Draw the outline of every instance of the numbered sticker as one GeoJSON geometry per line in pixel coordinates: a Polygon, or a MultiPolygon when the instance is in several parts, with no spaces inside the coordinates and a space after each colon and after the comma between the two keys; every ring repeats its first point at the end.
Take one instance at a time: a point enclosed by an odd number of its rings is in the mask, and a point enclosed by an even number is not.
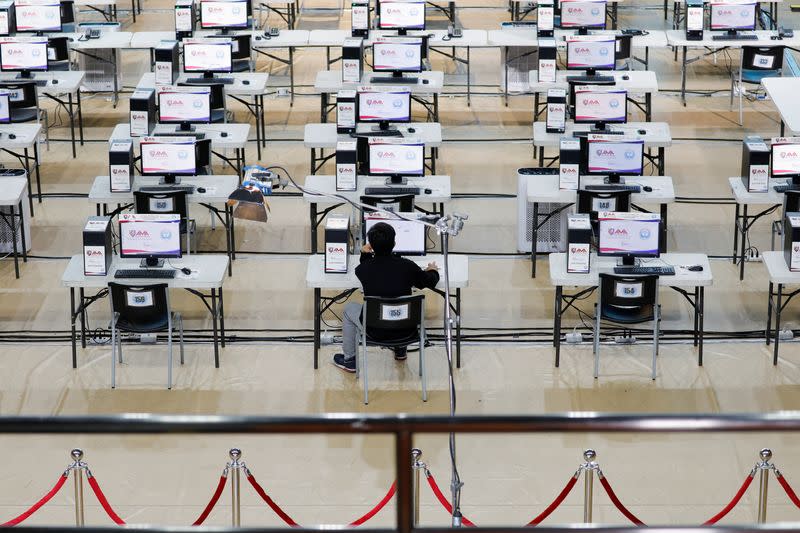
{"type": "Polygon", "coordinates": [[[153,304],[153,295],[151,291],[144,292],[126,292],[127,304],[130,307],[151,307],[153,304]]]}
{"type": "Polygon", "coordinates": [[[169,213],[174,211],[174,202],[172,198],[149,198],[149,208],[152,213],[169,213]]]}
{"type": "Polygon", "coordinates": [[[638,298],[642,296],[642,283],[616,283],[615,288],[615,292],[617,297],[624,298],[638,298]]]}
{"type": "Polygon", "coordinates": [[[408,319],[409,315],[409,304],[393,305],[387,305],[385,304],[381,306],[381,319],[384,321],[399,321],[408,319]]]}

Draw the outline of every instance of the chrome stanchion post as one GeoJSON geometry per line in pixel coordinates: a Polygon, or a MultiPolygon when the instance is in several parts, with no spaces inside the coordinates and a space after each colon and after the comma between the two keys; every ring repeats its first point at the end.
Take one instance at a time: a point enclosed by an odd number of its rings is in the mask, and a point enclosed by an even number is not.
{"type": "Polygon", "coordinates": [[[74,462],[69,466],[68,470],[72,470],[74,483],[75,517],[76,526],[80,527],[84,526],[84,509],[83,486],[83,473],[86,468],[86,463],[82,462],[84,454],[81,449],[74,449],[69,453],[74,462]]]}
{"type": "Polygon", "coordinates": [[[241,517],[240,512],[241,508],[240,495],[240,471],[244,467],[244,463],[240,461],[242,454],[241,450],[237,448],[232,448],[229,452],[231,461],[227,466],[230,470],[232,502],[232,527],[241,527],[241,517]]]}
{"type": "Polygon", "coordinates": [[[585,462],[581,467],[584,473],[584,523],[592,523],[593,493],[593,485],[594,473],[598,468],[598,464],[595,460],[596,456],[596,452],[590,448],[584,451],[584,458],[585,462]]]}
{"type": "Polygon", "coordinates": [[[412,469],[414,473],[413,487],[414,497],[414,514],[413,525],[416,526],[419,524],[420,514],[420,481],[421,471],[426,468],[426,464],[420,460],[422,453],[420,449],[416,448],[411,450],[412,458],[412,469]]]}
{"type": "Polygon", "coordinates": [[[758,523],[762,524],[766,522],[767,506],[768,487],[769,471],[774,469],[774,465],[769,463],[772,457],[772,451],[767,448],[763,448],[759,453],[761,461],[755,465],[759,472],[759,484],[758,517],[758,523]]]}

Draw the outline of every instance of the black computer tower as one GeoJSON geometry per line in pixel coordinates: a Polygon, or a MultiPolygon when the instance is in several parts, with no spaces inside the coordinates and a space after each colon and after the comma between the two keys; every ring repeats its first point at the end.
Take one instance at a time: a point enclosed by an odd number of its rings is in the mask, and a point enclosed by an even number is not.
{"type": "Polygon", "coordinates": [[[360,83],[363,73],[363,59],[364,41],[360,38],[349,38],[344,40],[342,51],[342,81],[346,83],[360,83]]]}
{"type": "Polygon", "coordinates": [[[783,226],[784,255],[787,266],[791,272],[800,271],[800,212],[787,212],[784,217],[783,226]]]}
{"type": "Polygon", "coordinates": [[[554,6],[553,0],[539,0],[537,4],[537,35],[540,37],[552,37],[554,34],[554,6]]]}
{"type": "Polygon", "coordinates": [[[557,47],[555,39],[538,39],[538,82],[552,83],[556,82],[556,75],[557,47]]]}
{"type": "Polygon", "coordinates": [[[176,39],[180,41],[181,39],[192,37],[196,18],[195,5],[193,0],[177,0],[175,4],[175,21],[176,39]]]}
{"type": "Polygon", "coordinates": [[[154,129],[157,120],[156,109],[156,98],[154,89],[135,90],[130,99],[130,135],[135,137],[150,135],[154,129]]]}
{"type": "Polygon", "coordinates": [[[685,4],[686,14],[685,18],[686,22],[686,40],[703,40],[704,30],[704,0],[686,0],[685,4]]]}
{"type": "Polygon", "coordinates": [[[769,188],[769,181],[770,149],[760,136],[748,136],[743,139],[742,158],[742,166],[741,177],[745,187],[748,192],[767,192],[769,188]]]}
{"type": "Polygon", "coordinates": [[[589,273],[590,269],[590,254],[592,238],[592,230],[589,214],[580,214],[576,213],[568,216],[567,221],[567,273],[589,273]]]}
{"type": "Polygon", "coordinates": [[[559,189],[564,190],[577,190],[580,185],[580,166],[581,160],[580,141],[572,137],[562,137],[560,141],[559,166],[559,189]]]}
{"type": "Polygon", "coordinates": [[[567,105],[566,90],[561,88],[548,89],[547,96],[546,133],[565,133],[567,105]]]}
{"type": "Polygon", "coordinates": [[[351,133],[355,131],[357,119],[357,108],[358,104],[356,91],[352,90],[343,90],[337,92],[336,103],[336,111],[337,133],[351,133]]]}
{"type": "Polygon", "coordinates": [[[130,192],[132,189],[132,184],[134,173],[134,157],[133,142],[130,140],[112,140],[109,147],[109,166],[110,188],[110,192],[130,192]]]}
{"type": "Polygon", "coordinates": [[[349,215],[333,214],[327,217],[325,229],[325,244],[324,267],[325,273],[335,273],[346,274],[348,271],[348,260],[349,256],[348,252],[349,234],[349,215]]]}
{"type": "Polygon", "coordinates": [[[113,256],[111,226],[111,218],[100,216],[90,216],[83,230],[83,254],[84,276],[104,276],[108,275],[113,256]]]}
{"type": "Polygon", "coordinates": [[[16,27],[15,16],[15,5],[13,0],[3,0],[0,4],[0,35],[4,36],[11,35],[15,32],[16,27]]]}
{"type": "Polygon", "coordinates": [[[162,41],[159,45],[154,48],[154,58],[155,62],[154,66],[155,80],[155,85],[171,85],[175,83],[178,78],[180,72],[179,67],[179,45],[177,41],[162,41]]]}
{"type": "Polygon", "coordinates": [[[357,143],[354,139],[353,141],[341,141],[337,143],[335,159],[336,163],[336,191],[353,191],[357,190],[357,143]]]}
{"type": "Polygon", "coordinates": [[[353,0],[351,4],[351,35],[354,37],[367,37],[369,33],[369,26],[370,22],[369,11],[369,0],[353,0]]]}

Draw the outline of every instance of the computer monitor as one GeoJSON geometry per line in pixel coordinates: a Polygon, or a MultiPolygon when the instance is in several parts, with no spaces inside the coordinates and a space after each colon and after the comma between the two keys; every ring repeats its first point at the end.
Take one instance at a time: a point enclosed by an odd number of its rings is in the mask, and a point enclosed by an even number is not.
{"type": "Polygon", "coordinates": [[[791,138],[779,138],[773,139],[771,146],[771,178],[787,178],[793,183],[800,184],[800,137],[795,137],[791,138]]]}
{"type": "Polygon", "coordinates": [[[616,65],[616,39],[612,36],[590,36],[578,37],[568,37],[566,42],[567,54],[567,70],[585,70],[588,75],[594,75],[597,70],[614,70],[616,65]]]}
{"type": "Polygon", "coordinates": [[[426,226],[417,221],[418,213],[411,212],[405,213],[397,213],[405,218],[394,217],[388,214],[380,213],[367,213],[364,218],[365,233],[368,233],[375,224],[382,222],[390,225],[395,231],[395,244],[393,252],[400,255],[425,255],[426,251],[425,247],[426,243],[426,226]],[[409,218],[414,220],[407,220],[409,218]]]}
{"type": "Polygon", "coordinates": [[[598,256],[606,256],[621,257],[623,265],[635,265],[637,258],[648,258],[659,257],[659,242],[661,226],[660,215],[655,213],[605,211],[598,213],[598,240],[597,244],[598,256]]]}
{"type": "Polygon", "coordinates": [[[628,139],[622,136],[589,134],[586,138],[581,138],[581,173],[588,175],[606,175],[608,183],[622,183],[621,176],[642,176],[644,161],[644,141],[639,139],[628,139]]]}
{"type": "Polygon", "coordinates": [[[120,258],[142,258],[141,267],[158,267],[163,266],[163,258],[181,258],[180,218],[179,214],[141,214],[123,213],[119,215],[120,258]]]}
{"type": "Polygon", "coordinates": [[[397,30],[399,35],[406,35],[408,30],[418,30],[425,29],[426,19],[426,2],[423,0],[379,0],[377,5],[378,13],[378,28],[384,30],[397,30]]]}
{"type": "Polygon", "coordinates": [[[213,79],[215,73],[228,73],[232,71],[232,46],[230,41],[219,39],[208,39],[206,40],[198,40],[184,41],[184,72],[189,73],[202,73],[204,78],[209,79],[213,79]]]}
{"type": "Polygon", "coordinates": [[[418,139],[405,139],[375,137],[368,140],[368,174],[373,175],[379,175],[390,176],[386,184],[404,184],[406,176],[424,176],[424,144],[418,139]]]}
{"type": "Polygon", "coordinates": [[[373,57],[373,71],[378,72],[391,72],[394,77],[402,77],[404,72],[420,72],[424,69],[422,65],[423,53],[423,38],[396,37],[392,38],[388,37],[376,40],[372,45],[373,57]]]}
{"type": "Polygon", "coordinates": [[[728,34],[735,34],[739,30],[754,30],[756,26],[757,2],[710,2],[710,29],[727,31],[728,34]]]}
{"type": "Polygon", "coordinates": [[[19,40],[0,42],[0,69],[4,72],[19,72],[18,78],[23,79],[28,79],[32,77],[32,71],[48,71],[47,47],[48,45],[46,38],[41,40],[19,40]]]}
{"type": "Polygon", "coordinates": [[[627,93],[626,89],[605,88],[597,86],[575,86],[573,103],[575,123],[592,123],[596,129],[600,131],[604,130],[607,123],[625,123],[627,119],[627,93]]]}
{"type": "Polygon", "coordinates": [[[389,130],[389,122],[409,122],[411,117],[411,92],[406,88],[399,88],[395,90],[379,91],[368,88],[358,91],[358,122],[379,122],[379,130],[389,130]]]}
{"type": "Polygon", "coordinates": [[[606,23],[606,0],[561,0],[561,9],[560,26],[564,29],[577,29],[581,35],[586,35],[589,29],[605,29],[606,23]]]}
{"type": "Polygon", "coordinates": [[[247,4],[249,0],[202,0],[200,4],[200,25],[202,29],[219,29],[224,34],[231,30],[247,28],[248,24],[247,4]]]}
{"type": "Polygon", "coordinates": [[[180,124],[178,131],[193,131],[193,124],[203,124],[211,122],[211,87],[168,87],[161,89],[158,95],[159,122],[165,124],[180,124]]]}
{"type": "Polygon", "coordinates": [[[16,31],[19,33],[36,33],[40,35],[46,32],[59,32],[62,30],[61,11],[61,6],[59,0],[27,0],[23,1],[17,0],[15,3],[15,8],[16,31]]]}
{"type": "Polygon", "coordinates": [[[0,124],[6,124],[11,122],[10,111],[10,103],[11,93],[6,90],[0,90],[0,124]]]}
{"type": "Polygon", "coordinates": [[[197,172],[195,139],[183,137],[164,137],[144,137],[140,143],[140,148],[142,175],[154,175],[163,176],[163,183],[172,184],[180,182],[178,176],[195,176],[197,172]]]}

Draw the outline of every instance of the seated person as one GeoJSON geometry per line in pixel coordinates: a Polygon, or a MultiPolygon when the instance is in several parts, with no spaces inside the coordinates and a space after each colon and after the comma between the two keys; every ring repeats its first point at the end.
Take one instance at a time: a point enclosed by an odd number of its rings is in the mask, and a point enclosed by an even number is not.
{"type": "MultiPolygon", "coordinates": [[[[439,275],[436,263],[429,263],[426,269],[422,270],[414,261],[392,254],[395,244],[395,230],[388,223],[376,223],[367,234],[368,243],[361,248],[360,264],[356,267],[355,272],[361,283],[365,295],[391,298],[411,295],[413,287],[421,289],[435,287],[439,280],[439,275]]],[[[334,365],[347,372],[354,373],[356,369],[355,355],[361,323],[362,304],[352,302],[345,305],[343,316],[343,331],[342,340],[344,353],[336,354],[333,359],[334,365]]],[[[385,331],[370,328],[369,336],[377,340],[397,338],[413,333],[395,330],[385,331]]],[[[396,361],[406,360],[406,347],[394,349],[396,361]]]]}

